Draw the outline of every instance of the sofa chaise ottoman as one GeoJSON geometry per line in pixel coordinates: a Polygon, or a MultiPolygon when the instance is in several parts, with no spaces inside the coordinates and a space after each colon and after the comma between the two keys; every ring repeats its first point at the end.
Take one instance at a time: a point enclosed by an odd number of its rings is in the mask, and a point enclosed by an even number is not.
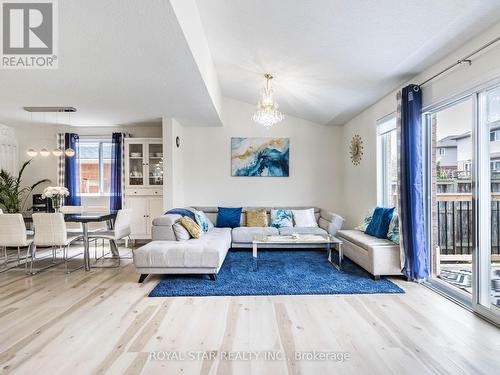
{"type": "MultiPolygon", "coordinates": [[[[152,241],[133,252],[134,262],[137,272],[141,274],[139,282],[144,281],[148,274],[209,274],[214,281],[230,248],[252,248],[252,242],[255,235],[289,235],[293,233],[306,234],[336,235],[337,231],[342,227],[344,220],[341,216],[318,208],[314,209],[318,227],[299,227],[275,228],[270,226],[266,227],[245,227],[245,211],[259,208],[244,208],[240,220],[240,226],[235,228],[212,228],[199,239],[190,239],[186,241],[178,241],[173,230],[173,226],[182,216],[175,214],[166,214],[153,220],[152,233],[152,241]]],[[[216,222],[218,207],[192,207],[197,210],[203,211],[212,222],[216,222]]],[[[324,248],[322,244],[311,244],[303,247],[324,248]]],[[[269,224],[270,222],[270,213],[272,208],[266,208],[269,224]]],[[[286,209],[304,209],[307,207],[292,207],[286,209]]],[[[262,247],[274,247],[272,245],[262,247]]]]}
{"type": "Polygon", "coordinates": [[[139,281],[140,283],[150,274],[208,274],[214,281],[222,265],[228,250],[231,246],[231,228],[213,228],[201,238],[182,241],[154,240],[139,248],[133,252],[133,258],[136,271],[141,274],[139,281]]]}
{"type": "Polygon", "coordinates": [[[399,245],[387,239],[382,239],[371,236],[359,230],[338,230],[337,237],[343,241],[343,254],[357,264],[373,275],[373,279],[378,279],[383,275],[401,275],[400,252],[399,245]]]}

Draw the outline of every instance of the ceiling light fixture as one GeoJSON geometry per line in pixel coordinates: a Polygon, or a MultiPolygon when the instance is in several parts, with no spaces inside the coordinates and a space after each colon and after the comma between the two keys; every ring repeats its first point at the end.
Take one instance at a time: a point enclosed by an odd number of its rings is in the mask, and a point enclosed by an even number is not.
{"type": "Polygon", "coordinates": [[[267,73],[264,76],[266,80],[266,84],[261,93],[261,97],[259,102],[257,106],[257,111],[254,113],[252,118],[254,122],[258,123],[266,127],[270,127],[283,120],[285,116],[279,111],[279,107],[275,100],[274,95],[273,89],[269,85],[269,81],[274,78],[271,74],[267,73]]]}
{"type": "Polygon", "coordinates": [[[44,107],[26,106],[22,108],[28,112],[41,112],[45,113],[50,112],[57,112],[55,113],[64,112],[68,113],[75,112],[78,110],[74,107],[70,106],[64,106],[44,107]]]}
{"type": "MultiPolygon", "coordinates": [[[[76,153],[75,150],[69,147],[64,152],[66,156],[67,157],[71,158],[75,156],[76,153]]],[[[68,115],[68,121],[70,128],[71,126],[71,113],[69,110],[68,115]]]]}
{"type": "MultiPolygon", "coordinates": [[[[76,112],[76,108],[72,107],[23,107],[25,111],[30,112],[31,114],[31,123],[33,123],[33,112],[42,112],[44,116],[44,123],[45,121],[45,112],[56,112],[56,123],[59,123],[57,118],[57,114],[61,112],[68,113],[69,124],[71,127],[71,113],[76,112]]],[[[43,148],[38,152],[33,148],[29,148],[26,153],[30,157],[36,157],[38,154],[43,157],[47,157],[51,155],[51,152],[46,149],[47,148],[43,148]]],[[[58,157],[62,156],[64,154],[68,157],[74,157],[76,153],[74,149],[70,148],[63,151],[59,148],[52,150],[52,155],[58,157]]]]}
{"type": "Polygon", "coordinates": [[[63,153],[61,149],[57,148],[58,149],[54,149],[52,152],[53,155],[57,157],[63,156],[62,155],[63,153]]]}
{"type": "Polygon", "coordinates": [[[72,157],[75,156],[75,150],[74,150],[71,148],[67,148],[65,151],[65,155],[68,157],[72,157]]]}
{"type": "Polygon", "coordinates": [[[36,157],[38,153],[37,151],[32,148],[30,148],[29,150],[28,148],[27,155],[31,157],[36,157]]]}

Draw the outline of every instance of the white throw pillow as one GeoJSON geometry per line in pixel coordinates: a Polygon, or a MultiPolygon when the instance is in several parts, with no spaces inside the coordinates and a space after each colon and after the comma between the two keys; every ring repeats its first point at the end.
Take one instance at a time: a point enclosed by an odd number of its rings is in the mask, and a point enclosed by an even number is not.
{"type": "Polygon", "coordinates": [[[316,220],[314,212],[314,208],[310,208],[312,209],[298,210],[292,210],[292,212],[296,228],[297,227],[318,227],[318,224],[316,220]]]}
{"type": "Polygon", "coordinates": [[[190,240],[191,236],[187,229],[178,221],[173,225],[173,230],[177,241],[185,241],[190,240]]]}

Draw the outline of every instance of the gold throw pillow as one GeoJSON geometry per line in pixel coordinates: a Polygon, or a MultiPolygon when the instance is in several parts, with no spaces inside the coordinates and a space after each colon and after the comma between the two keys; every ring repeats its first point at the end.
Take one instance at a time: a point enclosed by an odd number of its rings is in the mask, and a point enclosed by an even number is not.
{"type": "Polygon", "coordinates": [[[257,209],[259,210],[254,210],[246,211],[246,226],[249,227],[267,227],[268,223],[266,209],[257,209]]]}
{"type": "Polygon", "coordinates": [[[193,238],[199,238],[202,236],[203,232],[201,228],[195,221],[188,217],[185,216],[178,220],[180,221],[180,222],[186,229],[193,238]]]}

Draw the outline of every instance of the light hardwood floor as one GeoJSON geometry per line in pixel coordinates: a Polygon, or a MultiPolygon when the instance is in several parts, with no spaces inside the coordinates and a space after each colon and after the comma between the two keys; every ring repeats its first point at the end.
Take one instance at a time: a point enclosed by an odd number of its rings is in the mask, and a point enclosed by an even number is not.
{"type": "Polygon", "coordinates": [[[424,287],[413,283],[395,280],[407,293],[402,295],[269,296],[251,297],[148,298],[147,294],[156,284],[160,277],[150,277],[143,285],[139,284],[132,264],[128,261],[119,269],[100,269],[87,273],[80,271],[67,275],[56,268],[28,278],[19,270],[0,274],[0,372],[5,373],[34,374],[174,374],[431,374],[500,374],[500,330],[424,287]],[[312,352],[349,352],[347,361],[295,360],[295,352],[305,353],[312,352]],[[230,355],[247,355],[251,352],[286,354],[291,360],[228,361],[230,355]],[[164,360],[167,354],[180,356],[200,355],[200,360],[164,360]],[[205,358],[200,353],[212,353],[214,360],[207,354],[205,358]]]}

